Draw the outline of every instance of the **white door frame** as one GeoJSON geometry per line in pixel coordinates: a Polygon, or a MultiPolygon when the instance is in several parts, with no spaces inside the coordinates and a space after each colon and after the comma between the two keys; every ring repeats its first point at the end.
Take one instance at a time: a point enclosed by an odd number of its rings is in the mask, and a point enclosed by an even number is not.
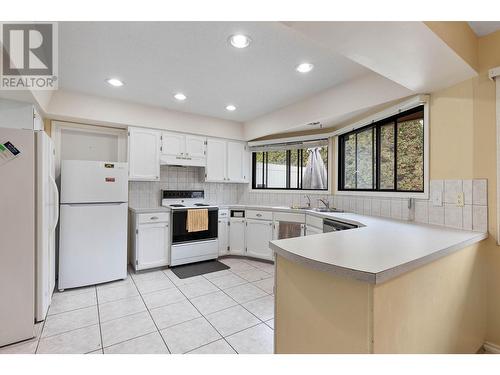
{"type": "Polygon", "coordinates": [[[497,245],[500,245],[500,220],[498,220],[500,216],[500,67],[496,67],[489,71],[489,78],[496,82],[496,174],[497,184],[496,199],[497,235],[497,245]]]}

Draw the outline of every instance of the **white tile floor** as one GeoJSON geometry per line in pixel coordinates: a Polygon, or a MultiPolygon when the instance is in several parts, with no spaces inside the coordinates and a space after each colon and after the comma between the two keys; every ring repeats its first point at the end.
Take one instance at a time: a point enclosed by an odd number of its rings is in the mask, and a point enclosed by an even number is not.
{"type": "Polygon", "coordinates": [[[21,343],[1,348],[0,353],[87,353],[98,354],[185,353],[208,354],[273,353],[274,303],[273,289],[274,281],[274,267],[270,264],[253,260],[228,258],[220,260],[232,269],[180,280],[170,269],[135,274],[131,272],[126,280],[71,290],[55,294],[46,321],[37,325],[37,337],[21,343]]]}

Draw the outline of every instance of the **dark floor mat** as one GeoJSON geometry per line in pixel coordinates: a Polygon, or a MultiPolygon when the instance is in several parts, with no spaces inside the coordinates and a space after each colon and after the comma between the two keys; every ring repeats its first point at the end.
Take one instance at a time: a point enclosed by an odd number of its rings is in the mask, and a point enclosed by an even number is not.
{"type": "Polygon", "coordinates": [[[209,260],[211,261],[206,261],[172,267],[171,268],[172,272],[181,279],[192,277],[205,274],[219,271],[229,269],[230,267],[216,260],[209,260]]]}

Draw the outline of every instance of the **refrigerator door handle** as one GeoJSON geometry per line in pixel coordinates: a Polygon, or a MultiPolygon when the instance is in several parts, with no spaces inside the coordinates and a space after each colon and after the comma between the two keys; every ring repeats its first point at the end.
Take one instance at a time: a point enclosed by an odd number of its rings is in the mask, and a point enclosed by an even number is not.
{"type": "Polygon", "coordinates": [[[126,204],[128,202],[95,202],[93,203],[62,203],[62,205],[72,207],[77,207],[96,206],[113,206],[126,204]]]}
{"type": "Polygon", "coordinates": [[[55,200],[54,199],[55,205],[55,209],[54,207],[55,212],[54,216],[55,218],[52,229],[52,231],[55,231],[59,218],[59,194],[56,182],[55,181],[51,176],[50,178],[51,183],[53,186],[53,192],[55,200]]]}

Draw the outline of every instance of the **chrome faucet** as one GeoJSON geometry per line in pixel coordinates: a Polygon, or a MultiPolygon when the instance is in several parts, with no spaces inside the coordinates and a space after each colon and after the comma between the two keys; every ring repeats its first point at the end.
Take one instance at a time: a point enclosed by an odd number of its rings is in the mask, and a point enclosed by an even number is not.
{"type": "Polygon", "coordinates": [[[311,200],[309,196],[310,195],[305,195],[306,199],[307,197],[308,203],[307,205],[310,209],[311,207],[311,200]]]}
{"type": "Polygon", "coordinates": [[[322,202],[327,209],[331,208],[330,207],[330,205],[329,201],[326,200],[326,202],[324,199],[318,198],[318,201],[322,202]]]}

